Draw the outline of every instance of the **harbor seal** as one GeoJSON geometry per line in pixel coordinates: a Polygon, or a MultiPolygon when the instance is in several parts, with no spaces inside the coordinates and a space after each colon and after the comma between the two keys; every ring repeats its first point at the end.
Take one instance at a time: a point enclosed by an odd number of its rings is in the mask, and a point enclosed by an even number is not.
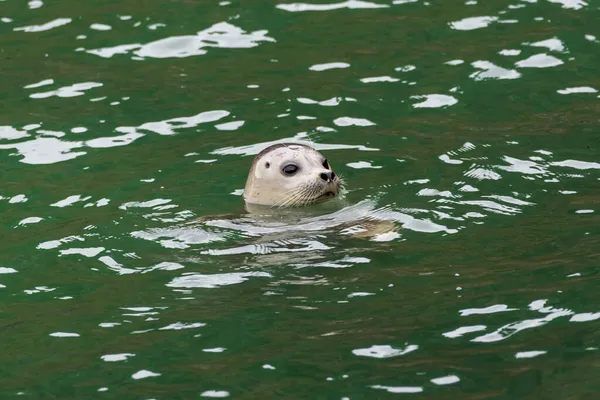
{"type": "Polygon", "coordinates": [[[344,182],[333,170],[328,160],[319,152],[313,148],[303,144],[287,143],[280,143],[268,147],[261,151],[254,159],[249,172],[244,191],[244,200],[247,206],[264,206],[280,208],[299,207],[322,202],[337,197],[343,187],[344,182]]]}
{"type": "Polygon", "coordinates": [[[374,238],[395,231],[395,223],[377,218],[374,206],[370,201],[364,201],[353,206],[329,201],[339,198],[345,185],[344,180],[334,172],[330,163],[321,153],[308,145],[295,143],[281,143],[269,146],[256,155],[251,165],[247,178],[243,196],[247,215],[229,214],[198,218],[192,223],[202,223],[208,226],[239,231],[251,236],[260,235],[255,243],[270,243],[278,240],[304,237],[315,231],[323,232],[327,229],[337,228],[343,234],[356,238],[374,238]],[[315,205],[325,203],[317,209],[303,206],[315,205]]]}

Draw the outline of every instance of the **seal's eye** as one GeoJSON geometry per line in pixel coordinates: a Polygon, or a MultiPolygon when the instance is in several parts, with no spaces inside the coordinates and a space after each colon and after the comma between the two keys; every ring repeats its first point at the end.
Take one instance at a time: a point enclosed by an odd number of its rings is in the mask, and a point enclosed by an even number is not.
{"type": "Polygon", "coordinates": [[[293,164],[287,164],[289,165],[285,165],[282,170],[284,174],[289,176],[293,175],[299,170],[298,166],[297,166],[293,164]]]}
{"type": "Polygon", "coordinates": [[[323,162],[323,164],[322,164],[325,169],[330,169],[330,167],[326,158],[323,162]]]}
{"type": "Polygon", "coordinates": [[[270,163],[268,162],[266,162],[265,167],[266,168],[268,169],[270,167],[270,163]]]}

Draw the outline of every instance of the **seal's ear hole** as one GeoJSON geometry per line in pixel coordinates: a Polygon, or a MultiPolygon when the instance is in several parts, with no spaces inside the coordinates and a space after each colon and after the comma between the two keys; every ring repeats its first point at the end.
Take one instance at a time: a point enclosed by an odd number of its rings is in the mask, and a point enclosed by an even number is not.
{"type": "Polygon", "coordinates": [[[330,169],[330,167],[326,158],[323,162],[323,164],[322,164],[325,169],[330,169]]]}
{"type": "Polygon", "coordinates": [[[265,168],[269,168],[270,166],[270,164],[271,163],[267,162],[266,161],[265,168]]]}

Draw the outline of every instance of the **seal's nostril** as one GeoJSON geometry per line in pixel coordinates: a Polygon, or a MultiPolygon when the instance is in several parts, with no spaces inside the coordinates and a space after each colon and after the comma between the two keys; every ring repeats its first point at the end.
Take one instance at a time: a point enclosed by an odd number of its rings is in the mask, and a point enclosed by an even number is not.
{"type": "Polygon", "coordinates": [[[336,176],[336,174],[332,171],[330,175],[331,175],[331,180],[334,180],[336,176]]]}
{"type": "Polygon", "coordinates": [[[329,179],[329,177],[327,173],[321,173],[320,175],[321,179],[325,180],[323,181],[328,181],[329,179]]]}

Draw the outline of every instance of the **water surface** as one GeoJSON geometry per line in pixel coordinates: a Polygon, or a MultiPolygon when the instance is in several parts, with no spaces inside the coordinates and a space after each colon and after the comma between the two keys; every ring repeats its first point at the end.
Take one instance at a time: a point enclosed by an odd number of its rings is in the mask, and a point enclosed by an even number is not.
{"type": "Polygon", "coordinates": [[[240,398],[346,398],[541,399],[590,398],[600,389],[596,382],[600,300],[597,289],[600,163],[598,124],[600,46],[597,3],[579,0],[433,2],[420,0],[320,2],[237,2],[141,4],[129,1],[85,3],[8,0],[0,3],[3,88],[0,134],[2,240],[0,256],[2,366],[1,397],[139,399],[240,398]],[[241,194],[252,157],[269,144],[283,141],[307,142],[323,152],[348,185],[344,204],[317,209],[292,221],[258,221],[245,215],[241,194]],[[360,236],[367,216],[397,229],[360,236]]]}

